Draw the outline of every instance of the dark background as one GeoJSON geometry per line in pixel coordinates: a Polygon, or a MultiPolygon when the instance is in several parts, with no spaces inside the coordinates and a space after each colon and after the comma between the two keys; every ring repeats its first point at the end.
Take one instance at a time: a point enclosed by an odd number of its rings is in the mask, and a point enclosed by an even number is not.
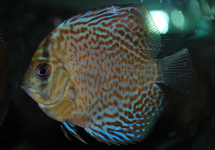
{"type": "Polygon", "coordinates": [[[2,35],[7,46],[8,56],[0,57],[0,63],[6,68],[0,70],[1,72],[7,72],[8,85],[1,85],[0,90],[5,92],[7,96],[0,95],[0,132],[0,150],[29,150],[76,149],[85,148],[102,149],[106,148],[111,149],[142,149],[149,150],[153,149],[160,150],[166,149],[175,150],[185,150],[196,149],[200,150],[211,149],[215,149],[215,114],[214,110],[215,106],[215,98],[214,94],[215,80],[215,55],[214,12],[215,1],[202,0],[0,0],[0,22],[2,35]],[[140,4],[151,10],[165,10],[168,14],[173,7],[183,11],[189,23],[189,27],[185,30],[175,28],[170,23],[170,28],[168,33],[162,36],[162,51],[161,55],[170,55],[184,48],[188,48],[190,52],[198,77],[195,87],[191,94],[182,94],[168,87],[164,87],[167,102],[163,113],[151,135],[145,141],[135,144],[120,147],[110,146],[98,142],[87,134],[81,127],[79,130],[83,139],[87,141],[88,146],[70,135],[71,142],[64,136],[60,128],[60,123],[55,121],[44,114],[37,105],[20,87],[21,79],[31,60],[32,56],[42,39],[58,25],[62,21],[82,11],[103,6],[107,6],[113,4],[128,4],[130,3],[140,4]]]}

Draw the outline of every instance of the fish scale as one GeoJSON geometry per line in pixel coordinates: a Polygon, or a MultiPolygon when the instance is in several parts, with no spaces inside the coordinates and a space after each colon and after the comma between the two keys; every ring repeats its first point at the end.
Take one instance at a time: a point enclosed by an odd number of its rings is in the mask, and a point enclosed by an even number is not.
{"type": "Polygon", "coordinates": [[[192,67],[188,51],[185,49],[177,53],[162,59],[156,59],[160,48],[160,33],[148,11],[143,7],[139,5],[114,5],[112,6],[99,8],[84,12],[65,21],[56,28],[42,41],[34,55],[31,63],[25,74],[22,87],[34,100],[38,102],[39,107],[49,116],[58,121],[63,123],[70,133],[82,141],[84,141],[75,129],[75,126],[83,127],[88,133],[99,141],[115,145],[131,143],[144,140],[151,132],[157,120],[163,109],[163,101],[164,93],[160,88],[157,83],[165,84],[182,91],[190,90],[195,81],[195,72],[192,67]],[[41,64],[44,70],[40,72],[41,64]],[[47,67],[52,72],[47,72],[47,67]],[[183,69],[187,72],[184,76],[183,69]],[[175,82],[178,87],[174,87],[175,82]],[[45,71],[45,75],[41,74],[45,71]],[[191,81],[187,82],[188,78],[191,81]],[[181,62],[184,62],[184,66],[181,62]]]}

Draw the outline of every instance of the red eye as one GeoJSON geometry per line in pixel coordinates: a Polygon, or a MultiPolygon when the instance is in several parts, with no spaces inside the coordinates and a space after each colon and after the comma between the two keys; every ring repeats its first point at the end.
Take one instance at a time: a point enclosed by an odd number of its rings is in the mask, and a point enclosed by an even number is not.
{"type": "Polygon", "coordinates": [[[51,67],[47,64],[41,64],[37,66],[36,73],[38,78],[42,79],[46,79],[50,76],[51,72],[51,67]]]}

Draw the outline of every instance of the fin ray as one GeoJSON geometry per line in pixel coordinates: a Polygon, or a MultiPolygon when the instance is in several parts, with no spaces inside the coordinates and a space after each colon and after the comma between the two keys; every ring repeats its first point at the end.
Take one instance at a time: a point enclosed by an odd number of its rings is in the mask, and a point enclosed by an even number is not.
{"type": "Polygon", "coordinates": [[[189,93],[192,88],[193,87],[197,77],[194,69],[192,66],[191,58],[187,49],[182,49],[182,50],[174,54],[164,58],[160,60],[160,65],[162,72],[162,79],[161,83],[168,86],[173,88],[174,89],[183,93],[189,93]]]}
{"type": "Polygon", "coordinates": [[[147,45],[150,49],[148,51],[150,57],[152,58],[156,58],[160,51],[161,42],[161,38],[160,33],[151,15],[146,8],[140,5],[132,5],[136,11],[133,13],[137,18],[137,22],[141,25],[144,30],[144,32],[147,34],[143,34],[143,37],[147,44],[147,45]]]}
{"type": "Polygon", "coordinates": [[[67,132],[64,126],[61,124],[60,126],[63,133],[65,137],[69,139],[71,141],[70,137],[69,137],[67,132]]]}
{"type": "MultiPolygon", "coordinates": [[[[84,143],[87,144],[81,137],[78,133],[76,129],[75,130],[75,126],[69,123],[65,122],[63,122],[63,124],[68,131],[75,137],[84,143]]],[[[63,134],[68,138],[68,135],[66,134],[67,135],[63,134]]]]}

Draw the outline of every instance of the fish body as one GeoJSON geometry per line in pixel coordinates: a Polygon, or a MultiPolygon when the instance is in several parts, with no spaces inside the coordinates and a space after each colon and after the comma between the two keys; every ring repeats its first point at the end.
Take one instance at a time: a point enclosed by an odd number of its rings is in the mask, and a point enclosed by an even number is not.
{"type": "Polygon", "coordinates": [[[99,141],[116,145],[136,142],[144,140],[151,132],[164,106],[163,101],[164,93],[157,83],[162,83],[181,91],[186,91],[190,89],[195,81],[195,72],[191,65],[189,54],[186,48],[173,55],[160,59],[156,59],[160,49],[160,33],[148,11],[143,6],[137,5],[114,5],[84,12],[65,21],[56,28],[48,35],[44,39],[39,45],[25,74],[23,80],[22,88],[37,102],[39,106],[47,115],[56,120],[63,123],[66,128],[75,136],[83,141],[76,131],[74,127],[79,126],[85,129],[88,133],[99,141]],[[183,83],[184,79],[188,82],[183,83]]]}

